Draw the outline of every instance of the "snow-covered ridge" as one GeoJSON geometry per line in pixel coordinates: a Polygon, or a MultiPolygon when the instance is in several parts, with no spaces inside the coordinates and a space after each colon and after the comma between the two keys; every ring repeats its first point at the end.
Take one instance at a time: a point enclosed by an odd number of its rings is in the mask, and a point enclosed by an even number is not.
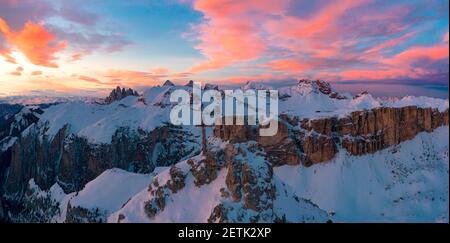
{"type": "Polygon", "coordinates": [[[335,116],[344,117],[355,111],[366,110],[382,107],[393,107],[416,106],[423,108],[435,108],[442,112],[449,108],[449,100],[436,98],[407,96],[400,99],[388,99],[374,98],[371,94],[364,92],[353,97],[347,94],[339,94],[340,98],[334,98],[329,94],[337,93],[329,84],[322,81],[318,84],[325,86],[325,91],[314,81],[300,81],[297,85],[279,88],[280,97],[289,97],[280,102],[280,113],[295,115],[301,118],[317,118],[335,116]]]}
{"type": "MultiPolygon", "coordinates": [[[[49,127],[47,134],[52,138],[65,124],[69,124],[70,132],[87,138],[92,143],[109,143],[114,132],[120,127],[128,127],[135,129],[151,130],[169,121],[170,108],[175,104],[169,102],[170,93],[177,89],[192,91],[192,86],[176,86],[171,83],[161,86],[153,87],[145,90],[141,96],[130,96],[110,104],[99,104],[94,102],[78,101],[67,102],[47,108],[41,118],[41,123],[46,123],[49,127]]],[[[354,111],[370,109],[381,107],[398,107],[414,105],[421,107],[429,107],[436,108],[442,111],[448,109],[449,101],[443,99],[424,97],[406,97],[396,100],[385,100],[373,97],[369,94],[365,93],[355,97],[337,94],[327,82],[308,81],[302,80],[296,85],[285,87],[279,89],[280,98],[279,107],[279,112],[304,118],[315,118],[335,116],[345,116],[354,111]]],[[[270,87],[253,83],[247,83],[243,88],[269,89],[270,87]]]]}

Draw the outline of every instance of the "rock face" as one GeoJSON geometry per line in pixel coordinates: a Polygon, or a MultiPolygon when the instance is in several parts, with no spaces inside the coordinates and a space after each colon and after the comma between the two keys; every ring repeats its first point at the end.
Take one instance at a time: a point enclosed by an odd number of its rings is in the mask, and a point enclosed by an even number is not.
{"type": "Polygon", "coordinates": [[[195,179],[194,182],[197,187],[201,187],[203,185],[208,184],[217,178],[217,172],[220,167],[219,166],[215,157],[212,153],[208,152],[205,154],[205,158],[197,162],[195,162],[189,159],[187,163],[191,166],[191,172],[195,179]]]}
{"type": "Polygon", "coordinates": [[[221,190],[223,196],[231,195],[231,202],[225,201],[214,208],[207,222],[275,222],[277,217],[273,209],[273,203],[275,199],[275,187],[273,181],[273,172],[271,164],[266,160],[262,147],[255,142],[251,142],[248,144],[239,144],[233,145],[229,144],[225,149],[225,166],[228,172],[226,178],[226,189],[221,190]],[[235,211],[231,215],[229,211],[235,211]]]}
{"type": "Polygon", "coordinates": [[[128,89],[122,88],[118,86],[117,87],[117,88],[111,91],[110,95],[109,96],[105,98],[105,103],[108,104],[112,103],[112,102],[120,100],[128,96],[139,96],[138,93],[130,88],[128,89]]]}
{"type": "MultiPolygon", "coordinates": [[[[0,195],[3,195],[4,191],[4,183],[7,171],[11,164],[11,160],[13,155],[13,150],[14,144],[16,144],[21,133],[39,120],[39,114],[43,114],[41,108],[32,108],[15,105],[0,104],[0,114],[3,114],[0,118],[0,195]]],[[[2,211],[8,206],[3,202],[3,198],[0,197],[0,221],[9,219],[3,219],[6,214],[2,211]]],[[[23,188],[25,188],[28,182],[28,181],[23,184],[23,188]]]]}
{"type": "Polygon", "coordinates": [[[251,140],[255,140],[257,135],[257,131],[256,126],[240,125],[218,125],[214,127],[214,136],[221,138],[223,140],[229,141],[232,143],[239,143],[246,142],[251,140]]]}
{"type": "Polygon", "coordinates": [[[301,150],[299,148],[300,141],[298,141],[297,131],[293,128],[298,122],[296,119],[292,120],[285,116],[282,116],[280,121],[278,125],[278,133],[274,136],[266,137],[262,136],[258,136],[257,140],[259,144],[263,146],[269,160],[275,166],[284,164],[295,165],[300,163],[300,159],[301,150]]]}
{"type": "Polygon", "coordinates": [[[335,157],[340,145],[352,155],[361,155],[375,152],[388,147],[413,138],[420,132],[430,132],[440,126],[448,125],[448,110],[440,113],[437,109],[427,108],[419,108],[415,106],[408,106],[399,108],[385,107],[364,111],[353,112],[350,116],[343,118],[334,117],[318,119],[297,121],[299,119],[281,116],[277,135],[270,137],[257,137],[257,130],[249,126],[215,126],[214,135],[232,143],[241,143],[246,141],[255,140],[263,147],[269,160],[275,166],[287,164],[293,165],[301,163],[306,166],[327,161],[335,157]]]}
{"type": "MultiPolygon", "coordinates": [[[[40,129],[33,125],[30,129],[28,136],[21,137],[11,149],[11,157],[7,175],[2,181],[3,197],[8,200],[8,205],[20,204],[28,182],[33,177],[37,185],[44,190],[48,190],[52,185],[58,182],[66,193],[82,190],[85,184],[95,178],[108,168],[119,168],[133,172],[144,173],[152,172],[155,166],[169,166],[176,163],[189,154],[199,152],[201,148],[198,138],[178,127],[167,124],[150,132],[140,131],[131,131],[126,128],[118,129],[112,139],[111,144],[90,144],[86,139],[67,133],[68,126],[63,127],[52,139],[41,137],[40,129]]],[[[174,189],[178,186],[174,184],[174,189]]]]}
{"type": "Polygon", "coordinates": [[[304,145],[304,150],[311,163],[316,163],[328,160],[333,157],[336,152],[336,146],[340,145],[353,155],[360,155],[372,153],[407,140],[413,139],[419,132],[430,132],[440,126],[448,125],[448,110],[444,112],[429,108],[419,108],[415,106],[409,106],[409,107],[393,108],[386,107],[378,108],[368,111],[360,111],[354,112],[348,117],[340,119],[332,118],[308,121],[302,121],[301,127],[309,132],[307,137],[315,137],[319,139],[320,147],[311,151],[305,148],[317,146],[314,139],[306,139],[304,145]]]}

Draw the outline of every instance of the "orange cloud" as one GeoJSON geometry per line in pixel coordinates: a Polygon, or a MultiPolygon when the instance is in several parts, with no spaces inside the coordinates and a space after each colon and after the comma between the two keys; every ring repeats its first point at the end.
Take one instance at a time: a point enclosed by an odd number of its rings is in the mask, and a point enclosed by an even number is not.
{"type": "Polygon", "coordinates": [[[13,64],[17,64],[17,63],[14,57],[12,57],[10,51],[5,49],[1,49],[1,45],[0,47],[0,56],[3,56],[5,59],[5,61],[13,64]]]}
{"type": "Polygon", "coordinates": [[[33,71],[32,70],[31,75],[34,76],[42,75],[43,72],[41,71],[33,71]]]}
{"type": "Polygon", "coordinates": [[[169,69],[162,67],[157,67],[159,68],[155,68],[151,70],[153,73],[158,74],[165,74],[169,72],[169,69]]]}
{"type": "Polygon", "coordinates": [[[21,76],[21,72],[13,71],[15,72],[10,72],[10,75],[17,76],[21,76]]]}
{"type": "Polygon", "coordinates": [[[106,84],[97,79],[92,77],[81,75],[78,77],[79,79],[80,80],[92,83],[99,84],[103,84],[101,85],[106,84]]]}
{"type": "Polygon", "coordinates": [[[160,78],[164,78],[168,77],[164,74],[156,74],[149,72],[140,71],[126,70],[108,70],[104,75],[105,78],[108,78],[111,83],[123,83],[129,86],[149,85],[153,85],[158,83],[160,78]]]}
{"type": "Polygon", "coordinates": [[[21,76],[22,74],[23,69],[24,71],[23,67],[20,67],[20,66],[16,68],[15,71],[9,73],[10,75],[17,76],[21,76]]]}
{"type": "Polygon", "coordinates": [[[55,68],[59,66],[54,62],[58,59],[54,55],[66,47],[66,42],[56,42],[56,37],[45,29],[42,25],[33,23],[34,22],[29,21],[24,25],[23,29],[17,32],[11,30],[5,20],[0,17],[0,32],[3,33],[8,44],[17,48],[24,54],[31,63],[42,66],[55,68]]]}

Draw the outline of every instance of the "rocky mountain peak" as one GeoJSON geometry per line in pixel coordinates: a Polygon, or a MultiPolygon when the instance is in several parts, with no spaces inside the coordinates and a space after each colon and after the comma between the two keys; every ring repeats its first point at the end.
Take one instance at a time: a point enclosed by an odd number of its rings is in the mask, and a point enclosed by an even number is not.
{"type": "Polygon", "coordinates": [[[137,92],[130,88],[126,89],[119,86],[116,87],[116,88],[112,90],[108,97],[106,97],[105,102],[107,104],[109,104],[115,101],[121,100],[122,99],[128,96],[139,96],[137,92]]]}
{"type": "Polygon", "coordinates": [[[164,86],[175,86],[170,80],[166,80],[163,85],[164,86]]]}
{"type": "Polygon", "coordinates": [[[310,92],[319,93],[319,92],[328,96],[331,98],[336,99],[346,99],[346,97],[340,94],[333,89],[330,83],[327,82],[322,80],[316,80],[302,79],[297,83],[298,88],[302,89],[307,90],[310,92]]]}
{"type": "Polygon", "coordinates": [[[261,83],[256,83],[251,81],[247,81],[244,86],[241,87],[242,90],[254,89],[255,90],[269,90],[273,89],[271,87],[261,83]]]}
{"type": "Polygon", "coordinates": [[[354,96],[353,95],[353,99],[357,99],[358,98],[369,94],[368,91],[364,91],[360,93],[354,96]]]}
{"type": "Polygon", "coordinates": [[[191,80],[186,84],[184,85],[187,87],[193,87],[193,85],[194,81],[192,80],[191,80]]]}
{"type": "Polygon", "coordinates": [[[216,90],[219,90],[219,86],[216,84],[214,84],[206,83],[204,87],[205,90],[214,90],[212,89],[216,90]]]}

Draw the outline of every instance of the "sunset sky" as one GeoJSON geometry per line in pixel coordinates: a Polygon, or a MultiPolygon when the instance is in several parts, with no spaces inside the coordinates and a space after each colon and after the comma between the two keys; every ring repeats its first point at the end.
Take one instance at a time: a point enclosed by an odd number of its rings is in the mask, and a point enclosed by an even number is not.
{"type": "Polygon", "coordinates": [[[191,79],[206,82],[233,84],[249,80],[269,82],[276,85],[301,78],[321,79],[349,86],[369,82],[368,86],[402,89],[402,84],[424,87],[448,87],[449,77],[449,0],[399,0],[395,1],[359,0],[186,0],[88,0],[0,0],[0,96],[15,95],[98,95],[117,85],[137,88],[159,84],[167,79],[183,84],[191,79]]]}

